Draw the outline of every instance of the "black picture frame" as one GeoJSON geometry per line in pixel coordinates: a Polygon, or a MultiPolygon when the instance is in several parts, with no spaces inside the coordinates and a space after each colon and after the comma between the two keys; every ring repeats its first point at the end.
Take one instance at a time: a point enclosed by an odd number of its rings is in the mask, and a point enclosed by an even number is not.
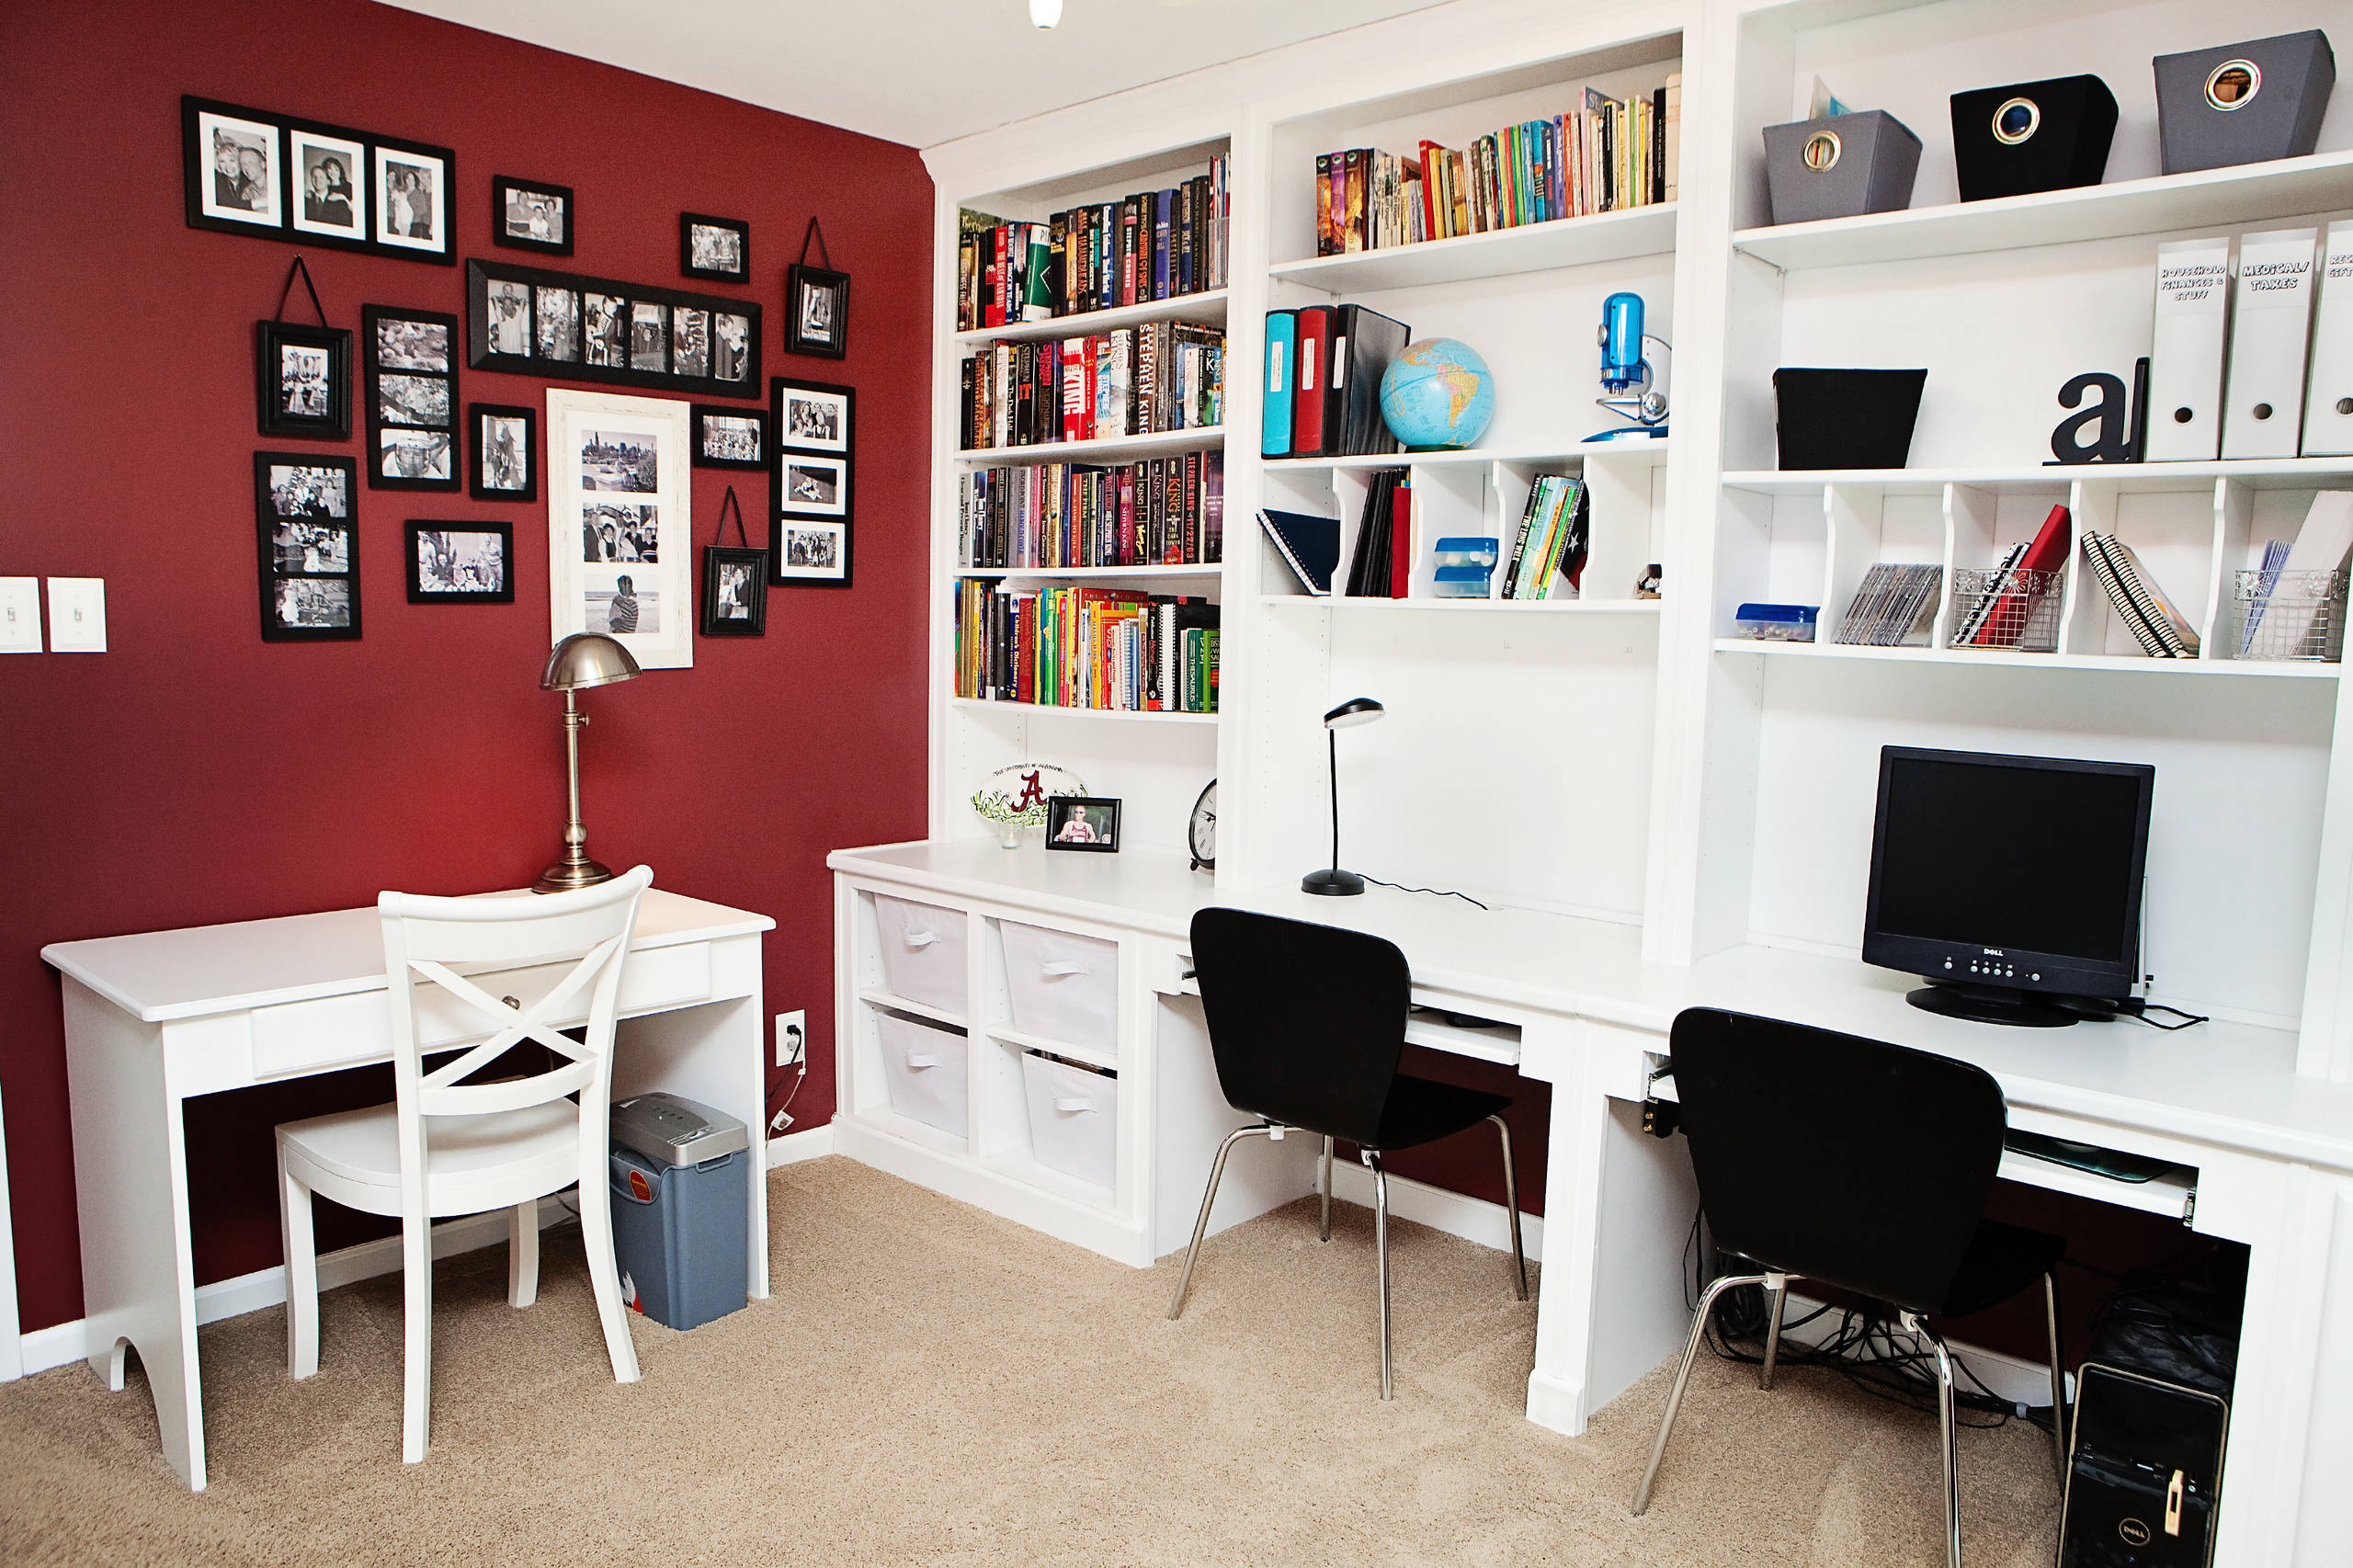
{"type": "Polygon", "coordinates": [[[448,313],[374,304],[363,305],[360,350],[366,366],[367,434],[366,465],[369,488],[454,492],[462,488],[463,443],[458,422],[457,318],[448,313]]]}
{"type": "Polygon", "coordinates": [[[692,404],[692,467],[762,472],[768,468],[774,448],[769,412],[754,406],[692,404]],[[720,455],[723,453],[740,452],[743,432],[735,427],[739,423],[753,426],[753,449],[749,455],[720,455]],[[721,451],[711,450],[715,442],[721,451]]]}
{"type": "Polygon", "coordinates": [[[348,455],[258,450],[254,457],[260,629],[265,642],[358,641],[362,633],[357,522],[358,493],[357,460],[348,455]]]}
{"type": "Polygon", "coordinates": [[[764,637],[767,584],[767,550],[710,545],[702,547],[699,632],[704,637],[764,637]],[[722,596],[722,586],[738,572],[741,575],[733,578],[732,596],[722,596]]]}
{"type": "Polygon", "coordinates": [[[750,281],[749,225],[747,222],[683,211],[680,216],[680,266],[683,276],[704,280],[741,284],[750,281]],[[696,232],[698,228],[733,233],[736,239],[734,265],[698,265],[695,253],[696,232]]]}
{"type": "Polygon", "coordinates": [[[742,399],[758,397],[762,309],[755,301],[647,286],[471,257],[467,264],[467,360],[471,369],[612,383],[670,392],[742,399]],[[640,306],[658,307],[660,359],[658,367],[637,363],[644,323],[640,306]],[[545,316],[551,302],[569,301],[570,318],[551,333],[545,316]]]}
{"type": "Polygon", "coordinates": [[[451,193],[458,176],[454,153],[448,148],[191,96],[181,99],[186,222],[192,228],[265,238],[302,245],[454,266],[451,193]],[[432,191],[423,233],[388,235],[378,199],[388,175],[413,169],[426,173],[432,191]],[[222,185],[215,181],[216,133],[261,163],[239,181],[222,185]],[[346,177],[341,186],[330,186],[334,199],[312,205],[308,170],[315,165],[331,165],[346,177]]]}
{"type": "Polygon", "coordinates": [[[478,403],[468,404],[467,419],[469,440],[468,493],[472,499],[496,502],[536,503],[539,494],[538,410],[532,406],[478,403]],[[520,421],[519,451],[503,450],[497,444],[498,436],[514,436],[509,421],[520,421]],[[521,483],[493,483],[494,460],[497,477],[513,478],[511,463],[518,458],[521,467],[521,483]],[[492,420],[502,422],[502,428],[494,434],[487,427],[492,420]]]}
{"type": "Polygon", "coordinates": [[[404,532],[404,569],[409,604],[511,604],[515,600],[513,525],[503,519],[407,519],[404,532]],[[473,547],[473,562],[463,566],[457,563],[454,552],[469,548],[449,538],[452,535],[497,540],[497,581],[495,586],[443,586],[455,574],[479,572],[479,546],[473,547]],[[427,582],[425,567],[428,543],[443,564],[433,581],[427,582]]]}
{"type": "Polygon", "coordinates": [[[849,275],[797,263],[788,267],[785,297],[786,313],[784,347],[787,353],[836,359],[846,358],[849,275]]]}
{"type": "Polygon", "coordinates": [[[573,187],[548,182],[494,175],[492,184],[491,233],[494,245],[568,257],[574,254],[577,220],[576,200],[573,187]],[[533,223],[545,226],[551,214],[545,203],[551,202],[556,238],[534,237],[533,223]]]}
{"type": "Polygon", "coordinates": [[[351,427],[350,406],[352,334],[349,330],[265,320],[256,323],[256,363],[257,433],[264,437],[327,440],[348,440],[351,427]],[[312,389],[291,391],[287,384],[287,372],[296,362],[288,356],[324,356],[324,365],[316,392],[317,412],[297,412],[312,402],[312,389]]]}
{"type": "Polygon", "coordinates": [[[779,377],[771,381],[770,431],[772,449],[767,550],[771,585],[850,586],[853,551],[852,510],[854,489],[855,390],[847,386],[779,377]],[[837,445],[788,444],[789,405],[797,393],[820,393],[840,405],[840,437],[837,445]],[[811,486],[823,486],[823,495],[810,494],[811,486]]]}
{"type": "Polygon", "coordinates": [[[1060,795],[1048,797],[1044,846],[1049,850],[1116,854],[1120,846],[1121,800],[1113,798],[1060,795]],[[1082,817],[1086,831],[1098,836],[1085,840],[1065,840],[1063,836],[1074,817],[1082,817]],[[1108,828],[1097,824],[1108,816],[1108,828]],[[1082,813],[1094,813],[1089,821],[1082,813]]]}

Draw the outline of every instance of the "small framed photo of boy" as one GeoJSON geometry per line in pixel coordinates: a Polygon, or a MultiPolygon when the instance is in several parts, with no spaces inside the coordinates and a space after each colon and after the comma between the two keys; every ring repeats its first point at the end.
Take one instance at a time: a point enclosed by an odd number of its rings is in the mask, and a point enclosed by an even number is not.
{"type": "Polygon", "coordinates": [[[1070,796],[1056,796],[1048,798],[1045,847],[1051,850],[1118,852],[1121,802],[1119,799],[1070,796]]]}
{"type": "Polygon", "coordinates": [[[767,551],[755,549],[707,545],[702,551],[702,567],[700,633],[706,637],[764,637],[767,579],[767,551]]]}
{"type": "Polygon", "coordinates": [[[472,458],[469,477],[469,493],[474,499],[529,503],[538,498],[538,473],[535,457],[537,410],[528,405],[470,404],[469,416],[472,437],[472,458]]]}
{"type": "Polygon", "coordinates": [[[265,437],[342,440],[350,437],[351,332],[268,320],[257,323],[258,433],[265,437]]]}
{"type": "Polygon", "coordinates": [[[850,275],[796,263],[788,268],[786,297],[787,313],[785,348],[788,353],[840,359],[846,358],[846,332],[850,275]]]}

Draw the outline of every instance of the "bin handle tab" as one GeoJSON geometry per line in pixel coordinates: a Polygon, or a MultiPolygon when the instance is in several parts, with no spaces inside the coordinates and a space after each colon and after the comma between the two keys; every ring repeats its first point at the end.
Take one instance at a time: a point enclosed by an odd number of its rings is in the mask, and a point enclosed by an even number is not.
{"type": "Polygon", "coordinates": [[[919,949],[936,942],[938,938],[936,933],[926,930],[915,931],[912,930],[905,933],[904,938],[905,945],[911,948],[919,949]]]}
{"type": "Polygon", "coordinates": [[[910,1053],[906,1059],[906,1063],[909,1068],[917,1070],[932,1068],[940,1065],[940,1057],[933,1053],[910,1053]]]}
{"type": "Polygon", "coordinates": [[[1081,961],[1065,960],[1043,962],[1040,965],[1041,974],[1049,978],[1088,973],[1087,966],[1081,961]]]}
{"type": "Polygon", "coordinates": [[[1091,1100],[1077,1096],[1055,1096],[1052,1103],[1055,1109],[1068,1113],[1094,1112],[1098,1108],[1091,1100]]]}

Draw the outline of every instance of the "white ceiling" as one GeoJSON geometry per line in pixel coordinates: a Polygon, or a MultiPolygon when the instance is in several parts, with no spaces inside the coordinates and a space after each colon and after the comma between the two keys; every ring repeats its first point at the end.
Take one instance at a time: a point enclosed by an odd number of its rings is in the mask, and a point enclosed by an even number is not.
{"type": "Polygon", "coordinates": [[[405,8],[904,144],[925,147],[1086,99],[1427,6],[1439,0],[1066,0],[1061,25],[1048,32],[1031,28],[1024,0],[388,0],[405,8]]]}

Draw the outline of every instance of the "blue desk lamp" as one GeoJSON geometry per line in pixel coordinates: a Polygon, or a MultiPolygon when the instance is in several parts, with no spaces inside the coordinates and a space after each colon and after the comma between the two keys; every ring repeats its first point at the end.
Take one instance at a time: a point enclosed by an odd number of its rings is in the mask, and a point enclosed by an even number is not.
{"type": "Polygon", "coordinates": [[[1313,872],[1302,879],[1302,891],[1314,895],[1343,896],[1362,894],[1366,881],[1359,875],[1337,868],[1338,820],[1336,766],[1336,730],[1375,722],[1386,712],[1381,703],[1369,698],[1356,698],[1335,707],[1323,717],[1330,756],[1333,834],[1331,864],[1327,869],[1313,872]]]}

